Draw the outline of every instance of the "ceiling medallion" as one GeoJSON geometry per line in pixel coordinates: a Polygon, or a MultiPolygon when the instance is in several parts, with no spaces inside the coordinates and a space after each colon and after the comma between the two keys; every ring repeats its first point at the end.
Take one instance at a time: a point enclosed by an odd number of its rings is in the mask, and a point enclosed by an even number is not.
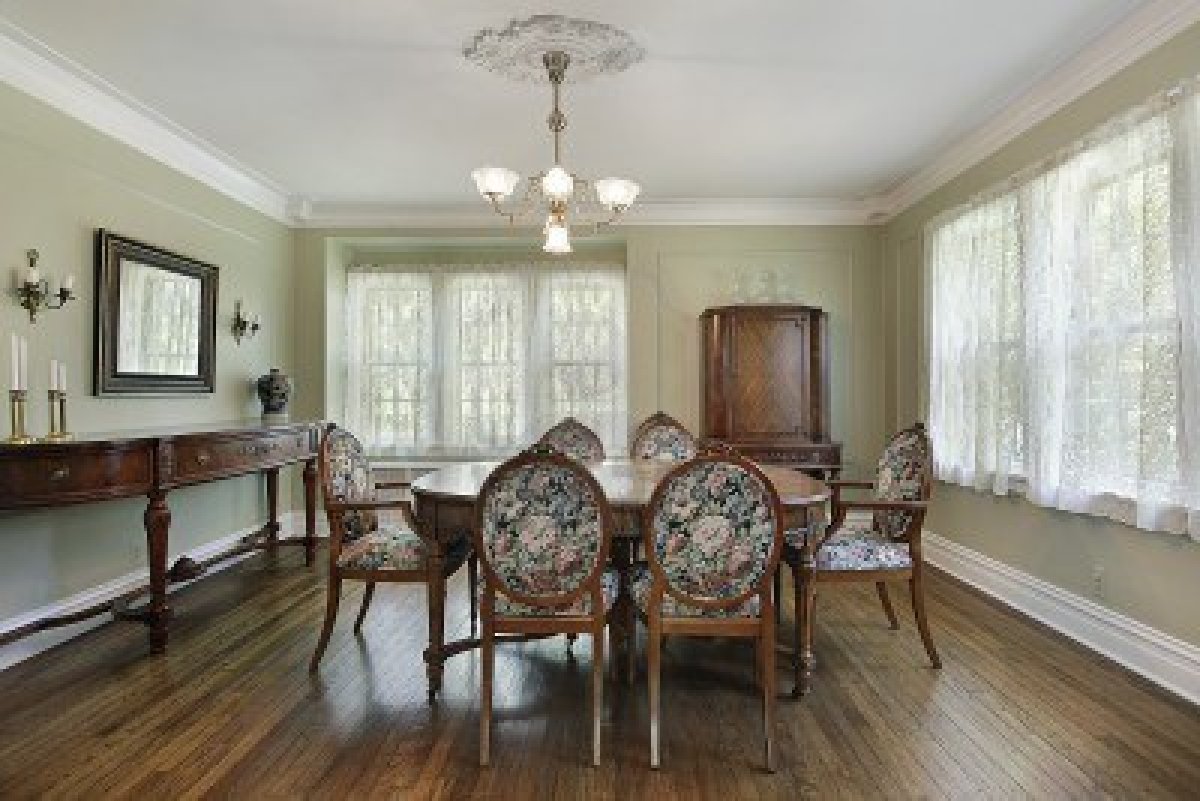
{"type": "Polygon", "coordinates": [[[551,86],[552,108],[547,121],[553,142],[553,164],[548,170],[528,177],[523,194],[514,209],[504,205],[522,180],[519,174],[505,167],[483,166],[471,172],[478,191],[511,224],[540,207],[546,214],[543,251],[556,254],[571,253],[571,223],[590,223],[593,233],[602,224],[611,224],[632,205],[640,191],[639,185],[626,179],[611,177],[593,181],[566,170],[562,165],[561,133],[567,128],[567,119],[560,106],[561,88],[568,74],[585,77],[621,71],[644,56],[644,52],[622,31],[605,24],[541,14],[524,21],[515,21],[501,31],[485,30],[476,35],[463,52],[467,59],[492,71],[526,81],[530,64],[536,66],[536,75],[545,77],[551,86]]]}
{"type": "Polygon", "coordinates": [[[492,72],[523,82],[541,82],[547,73],[542,59],[546,52],[561,51],[569,56],[571,68],[567,81],[573,83],[587,80],[598,75],[618,73],[644,59],[645,52],[628,33],[608,24],[551,14],[540,14],[521,20],[513,20],[501,29],[482,29],[464,45],[463,54],[466,59],[492,72]]]}

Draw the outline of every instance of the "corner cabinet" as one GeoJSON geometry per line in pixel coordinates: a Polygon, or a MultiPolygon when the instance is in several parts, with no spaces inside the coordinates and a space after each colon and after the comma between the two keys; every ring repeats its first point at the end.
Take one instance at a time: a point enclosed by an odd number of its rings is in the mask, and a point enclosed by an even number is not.
{"type": "Polygon", "coordinates": [[[841,463],[841,444],[830,440],[829,326],[827,313],[818,308],[788,305],[748,305],[708,309],[700,315],[702,427],[703,439],[727,444],[758,462],[792,466],[824,476],[836,475],[841,463]]]}

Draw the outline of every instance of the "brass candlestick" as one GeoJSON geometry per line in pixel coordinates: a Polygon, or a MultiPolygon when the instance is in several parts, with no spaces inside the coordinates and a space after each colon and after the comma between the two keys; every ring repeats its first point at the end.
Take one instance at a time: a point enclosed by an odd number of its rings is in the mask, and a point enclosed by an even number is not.
{"type": "Polygon", "coordinates": [[[48,390],[50,427],[49,433],[42,440],[46,442],[58,442],[71,439],[72,435],[67,431],[66,418],[66,392],[62,390],[48,390]]]}
{"type": "Polygon", "coordinates": [[[33,443],[35,439],[27,434],[25,430],[25,408],[27,391],[15,389],[9,391],[10,403],[10,421],[11,435],[5,440],[5,444],[16,445],[21,445],[33,443]]]}

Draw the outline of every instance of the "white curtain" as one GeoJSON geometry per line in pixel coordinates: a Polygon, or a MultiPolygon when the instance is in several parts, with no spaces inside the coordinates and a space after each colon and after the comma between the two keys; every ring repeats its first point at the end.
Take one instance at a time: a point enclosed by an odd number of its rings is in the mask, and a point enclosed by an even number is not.
{"type": "Polygon", "coordinates": [[[1191,87],[1160,96],[974,202],[933,221],[928,234],[930,417],[938,477],[1000,494],[1022,489],[1035,504],[1110,517],[1142,528],[1200,536],[1200,478],[1196,461],[1200,439],[1200,358],[1196,316],[1200,292],[1197,234],[1200,188],[1200,100],[1191,87]]]}
{"type": "Polygon", "coordinates": [[[497,457],[516,452],[564,416],[572,415],[597,431],[610,455],[624,452],[627,426],[626,304],[625,275],[622,265],[574,262],[565,264],[425,265],[360,266],[349,273],[346,304],[346,422],[376,455],[432,459],[497,457]]]}

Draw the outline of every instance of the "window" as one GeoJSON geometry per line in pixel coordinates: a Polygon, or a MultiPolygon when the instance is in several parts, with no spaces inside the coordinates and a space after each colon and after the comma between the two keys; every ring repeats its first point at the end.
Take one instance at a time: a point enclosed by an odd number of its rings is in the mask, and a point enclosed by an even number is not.
{"type": "Polygon", "coordinates": [[[494,457],[509,454],[535,440],[545,429],[570,414],[597,431],[610,454],[623,452],[627,430],[626,301],[624,269],[616,264],[571,264],[567,266],[531,265],[362,267],[350,271],[347,289],[346,421],[375,454],[416,458],[494,457]]]}
{"type": "Polygon", "coordinates": [[[938,478],[999,493],[1020,490],[1041,505],[1107,516],[1142,528],[1200,535],[1200,471],[1192,454],[1200,444],[1200,356],[1193,318],[1200,291],[1196,213],[1200,195],[1200,100],[1190,91],[1156,99],[986,197],[931,223],[927,241],[930,377],[929,412],[938,478]]]}

